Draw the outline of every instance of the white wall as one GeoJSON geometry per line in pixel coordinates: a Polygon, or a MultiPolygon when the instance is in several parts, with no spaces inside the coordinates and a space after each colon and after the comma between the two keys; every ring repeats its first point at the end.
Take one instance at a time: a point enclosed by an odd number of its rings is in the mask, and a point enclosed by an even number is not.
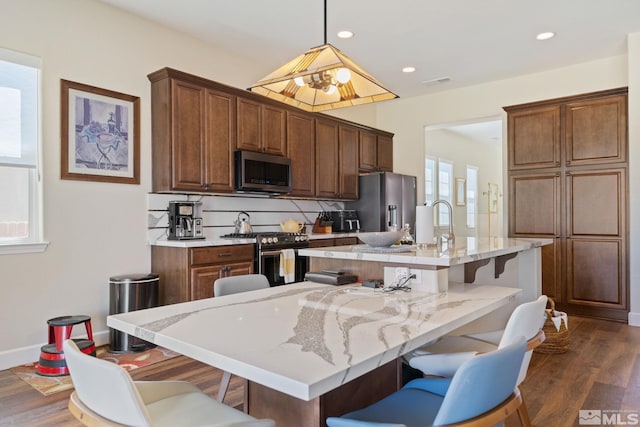
{"type": "MultiPolygon", "coordinates": [[[[502,146],[498,143],[482,143],[445,129],[425,130],[425,146],[426,156],[438,158],[439,157],[452,162],[454,167],[454,177],[460,177],[466,179],[466,167],[469,165],[478,167],[478,189],[477,226],[474,230],[466,227],[466,206],[456,206],[454,198],[452,204],[454,215],[454,231],[456,236],[489,236],[488,197],[482,193],[488,191],[488,183],[499,183],[499,192],[503,193],[502,182],[502,146]]],[[[499,212],[491,215],[491,236],[502,236],[502,212],[499,208],[499,212]]],[[[498,199],[500,206],[502,203],[502,196],[498,199]]]]}
{"type": "Polygon", "coordinates": [[[636,326],[640,326],[640,197],[639,193],[640,187],[640,33],[635,33],[628,36],[628,53],[629,99],[628,103],[629,151],[629,159],[631,167],[629,169],[629,188],[630,212],[629,216],[630,228],[629,232],[630,248],[630,302],[631,312],[629,318],[629,323],[636,326]]]}

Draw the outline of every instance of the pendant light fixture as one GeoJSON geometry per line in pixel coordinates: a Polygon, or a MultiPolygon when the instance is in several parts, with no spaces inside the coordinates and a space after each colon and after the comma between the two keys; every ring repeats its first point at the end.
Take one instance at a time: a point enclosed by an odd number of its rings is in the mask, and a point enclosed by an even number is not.
{"type": "Polygon", "coordinates": [[[310,49],[301,55],[271,73],[249,88],[251,91],[302,109],[308,111],[321,111],[393,99],[398,97],[356,64],[338,49],[327,42],[327,0],[324,0],[324,44],[310,49]]]}

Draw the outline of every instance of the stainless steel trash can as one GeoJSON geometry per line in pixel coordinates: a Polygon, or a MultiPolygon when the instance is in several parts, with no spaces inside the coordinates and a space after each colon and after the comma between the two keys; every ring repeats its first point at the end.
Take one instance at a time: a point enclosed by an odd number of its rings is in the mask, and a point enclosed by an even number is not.
{"type": "MultiPolygon", "coordinates": [[[[156,274],[131,274],[111,277],[109,281],[109,292],[110,296],[109,315],[124,313],[158,306],[159,276],[156,274]]],[[[146,350],[156,346],[148,342],[114,329],[110,328],[110,346],[109,351],[115,353],[128,353],[146,350]]]]}

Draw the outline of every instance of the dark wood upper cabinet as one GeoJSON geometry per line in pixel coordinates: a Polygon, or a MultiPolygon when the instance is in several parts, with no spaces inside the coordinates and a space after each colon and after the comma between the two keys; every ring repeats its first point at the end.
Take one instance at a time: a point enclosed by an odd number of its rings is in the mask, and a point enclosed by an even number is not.
{"type": "Polygon", "coordinates": [[[353,200],[358,199],[359,152],[358,137],[358,129],[349,126],[339,125],[339,198],[344,199],[353,200]]]}
{"type": "Polygon", "coordinates": [[[393,172],[393,140],[391,136],[377,133],[365,130],[360,130],[359,135],[359,169],[361,172],[378,171],[384,171],[393,172]]]}
{"type": "Polygon", "coordinates": [[[360,140],[361,133],[372,136],[373,144],[364,150],[377,170],[392,170],[393,134],[318,113],[309,113],[262,96],[169,68],[164,68],[148,75],[151,85],[152,133],[152,171],[154,192],[234,192],[234,152],[239,149],[290,157],[292,170],[292,187],[290,196],[352,200],[358,197],[358,177],[362,147],[360,140]]]}
{"type": "Polygon", "coordinates": [[[238,107],[237,124],[238,122],[237,148],[243,150],[263,152],[275,155],[286,156],[286,113],[284,109],[262,103],[248,99],[238,98],[238,107]]]}
{"type": "Polygon", "coordinates": [[[555,105],[528,109],[521,111],[514,111],[508,115],[508,138],[509,166],[510,170],[531,168],[550,167],[556,167],[560,165],[560,106],[555,105]]]}
{"type": "Polygon", "coordinates": [[[338,127],[338,122],[326,119],[316,119],[316,147],[315,151],[316,159],[316,197],[337,198],[339,194],[338,172],[339,170],[339,151],[338,140],[339,136],[338,127]]]}
{"type": "Polygon", "coordinates": [[[315,166],[316,162],[315,143],[315,121],[312,115],[288,111],[287,114],[287,144],[288,156],[291,161],[292,189],[289,195],[300,196],[315,196],[315,166]]]}
{"type": "Polygon", "coordinates": [[[377,162],[379,171],[393,172],[393,138],[388,135],[378,135],[377,140],[377,162]]]}
{"type": "Polygon", "coordinates": [[[566,161],[568,166],[621,162],[625,162],[627,157],[627,125],[626,121],[627,97],[622,95],[616,95],[593,100],[589,100],[567,103],[566,108],[566,161]]]}
{"type": "Polygon", "coordinates": [[[210,89],[189,80],[172,76],[163,69],[149,76],[152,82],[152,138],[153,142],[152,161],[153,191],[159,192],[170,191],[200,192],[204,191],[231,192],[233,188],[232,156],[235,139],[235,121],[236,97],[227,93],[210,89]]]}

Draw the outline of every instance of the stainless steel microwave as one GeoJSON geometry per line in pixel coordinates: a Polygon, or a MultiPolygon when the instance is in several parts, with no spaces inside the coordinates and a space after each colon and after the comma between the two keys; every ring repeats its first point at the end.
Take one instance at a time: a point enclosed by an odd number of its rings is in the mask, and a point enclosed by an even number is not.
{"type": "Polygon", "coordinates": [[[278,156],[262,153],[241,150],[235,152],[235,189],[238,191],[257,192],[280,193],[287,193],[291,191],[291,168],[290,159],[278,156]]]}

